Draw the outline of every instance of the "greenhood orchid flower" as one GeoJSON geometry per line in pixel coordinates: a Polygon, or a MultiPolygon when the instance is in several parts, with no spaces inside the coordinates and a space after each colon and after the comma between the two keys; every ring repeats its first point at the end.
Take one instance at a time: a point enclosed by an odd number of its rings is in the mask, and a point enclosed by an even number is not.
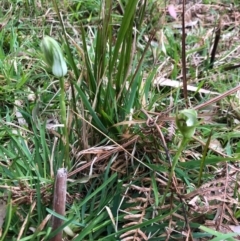
{"type": "Polygon", "coordinates": [[[67,66],[65,61],[63,55],[62,51],[57,41],[50,37],[49,36],[45,36],[42,41],[41,46],[42,50],[44,55],[45,61],[49,66],[52,70],[53,75],[54,75],[57,77],[63,77],[67,72],[67,66]]]}
{"type": "Polygon", "coordinates": [[[198,122],[197,117],[197,111],[193,109],[184,109],[177,114],[176,119],[176,124],[178,128],[182,134],[184,138],[192,138],[195,132],[196,126],[198,122]]]}
{"type": "Polygon", "coordinates": [[[175,155],[173,159],[168,181],[166,189],[162,198],[161,205],[163,205],[165,201],[166,195],[168,192],[170,188],[172,181],[173,176],[174,178],[175,169],[177,165],[182,152],[187,146],[187,145],[193,136],[195,132],[196,127],[198,123],[197,117],[197,111],[193,109],[185,109],[176,114],[176,124],[183,137],[181,142],[177,149],[177,153],[175,155]]]}

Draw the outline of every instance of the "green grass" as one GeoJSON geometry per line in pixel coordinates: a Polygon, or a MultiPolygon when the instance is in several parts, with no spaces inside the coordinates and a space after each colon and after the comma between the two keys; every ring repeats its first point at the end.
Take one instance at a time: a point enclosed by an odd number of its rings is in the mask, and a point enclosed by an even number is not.
{"type": "MultiPolygon", "coordinates": [[[[180,153],[179,148],[183,138],[174,121],[176,114],[186,106],[182,89],[156,83],[158,79],[182,81],[182,68],[186,68],[188,84],[199,88],[196,92],[188,91],[188,103],[192,108],[213,98],[212,94],[201,94],[202,89],[223,93],[239,84],[239,69],[232,67],[240,62],[238,46],[239,29],[236,21],[234,26],[226,21],[226,15],[233,23],[233,12],[214,1],[205,1],[197,7],[199,12],[211,17],[187,30],[186,45],[186,66],[182,66],[182,33],[166,10],[164,1],[110,0],[65,1],[25,0],[20,1],[6,0],[0,3],[0,80],[0,192],[6,206],[0,202],[0,218],[5,215],[0,240],[50,240],[56,232],[63,229],[64,240],[123,240],[128,237],[134,240],[166,240],[168,227],[169,239],[185,240],[184,232],[189,232],[193,238],[209,240],[239,240],[233,232],[223,233],[223,226],[236,225],[239,218],[238,192],[239,128],[239,98],[235,93],[210,106],[210,119],[199,119],[194,136],[180,153]],[[54,77],[43,61],[40,44],[44,35],[48,35],[60,42],[68,67],[68,73],[64,78],[64,86],[60,86],[59,79],[54,77]],[[68,169],[66,216],[61,216],[52,210],[54,178],[58,169],[64,166],[68,169]],[[217,48],[213,69],[210,64],[211,54],[215,36],[214,28],[219,24],[218,14],[222,16],[221,38],[217,48]],[[51,231],[50,214],[63,219],[63,224],[57,231],[51,231]],[[66,113],[66,130],[61,126],[66,113]],[[219,225],[209,225],[218,217],[219,225]],[[216,216],[218,208],[222,210],[222,216],[216,216]],[[69,147],[69,155],[66,163],[66,151],[69,147]],[[62,102],[67,108],[63,114],[62,102]],[[170,164],[174,159],[174,167],[170,164]]],[[[239,15],[239,4],[235,1],[234,12],[239,15]]],[[[197,111],[200,117],[207,108],[197,111]]]]}

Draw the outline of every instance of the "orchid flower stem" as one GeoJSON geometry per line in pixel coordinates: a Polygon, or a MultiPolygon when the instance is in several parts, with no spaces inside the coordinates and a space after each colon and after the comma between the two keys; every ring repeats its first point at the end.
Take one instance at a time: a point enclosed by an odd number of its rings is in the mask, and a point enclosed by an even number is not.
{"type": "Polygon", "coordinates": [[[63,130],[63,137],[65,150],[64,155],[64,166],[70,168],[69,151],[69,139],[67,127],[66,107],[65,98],[65,97],[64,78],[62,77],[61,76],[59,80],[60,84],[60,106],[61,116],[62,124],[64,125],[63,130]]]}
{"type": "Polygon", "coordinates": [[[170,172],[168,181],[167,186],[162,198],[161,205],[162,206],[164,204],[166,196],[169,190],[172,183],[172,181],[178,161],[182,152],[186,147],[188,143],[190,140],[190,138],[183,137],[182,141],[181,142],[180,146],[177,151],[176,155],[174,156],[170,172]]]}

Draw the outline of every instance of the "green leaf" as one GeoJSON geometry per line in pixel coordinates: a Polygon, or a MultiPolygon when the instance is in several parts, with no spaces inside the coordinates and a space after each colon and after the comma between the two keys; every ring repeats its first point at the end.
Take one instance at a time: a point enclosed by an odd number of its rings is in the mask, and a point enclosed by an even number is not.
{"type": "Polygon", "coordinates": [[[96,124],[96,128],[97,126],[101,131],[105,133],[105,134],[109,132],[108,131],[98,117],[93,109],[86,96],[79,86],[74,82],[74,86],[75,86],[84,104],[84,105],[90,113],[92,117],[96,124]]]}
{"type": "Polygon", "coordinates": [[[118,34],[117,39],[117,41],[115,45],[112,61],[112,64],[110,68],[111,69],[110,72],[112,72],[113,66],[114,66],[119,54],[119,50],[120,48],[126,33],[129,27],[130,22],[135,12],[136,6],[138,2],[138,0],[130,0],[132,1],[128,1],[123,18],[118,34]]]}

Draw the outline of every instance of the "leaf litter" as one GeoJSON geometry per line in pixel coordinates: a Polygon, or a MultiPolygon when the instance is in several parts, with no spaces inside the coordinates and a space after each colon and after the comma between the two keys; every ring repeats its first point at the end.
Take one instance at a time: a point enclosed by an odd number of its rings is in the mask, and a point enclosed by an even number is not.
{"type": "MultiPolygon", "coordinates": [[[[168,203],[161,207],[155,205],[156,195],[153,191],[153,184],[150,177],[144,175],[145,169],[138,168],[132,173],[132,179],[139,184],[125,183],[129,187],[123,197],[125,203],[135,203],[134,207],[126,209],[120,205],[118,213],[125,214],[125,227],[143,223],[149,207],[154,207],[155,212],[151,213],[153,218],[163,210],[168,210],[176,207],[176,200],[186,206],[188,210],[181,210],[166,217],[169,222],[168,231],[161,236],[169,238],[173,232],[178,232],[178,219],[188,223],[196,222],[225,233],[232,231],[239,233],[238,221],[234,213],[238,206],[239,201],[235,194],[239,192],[239,169],[236,163],[226,162],[217,166],[206,165],[206,168],[209,172],[209,179],[199,187],[185,185],[179,177],[177,181],[177,187],[171,187],[171,194],[168,198],[168,203]]],[[[133,143],[138,143],[139,152],[136,156],[141,156],[142,153],[152,153],[152,163],[157,166],[162,165],[163,170],[156,173],[155,179],[160,197],[166,188],[167,178],[165,163],[162,158],[168,151],[173,155],[175,150],[165,150],[162,142],[167,142],[164,138],[175,139],[176,135],[174,126],[161,119],[162,113],[157,116],[150,113],[151,120],[158,125],[165,135],[161,135],[158,129],[146,122],[139,123],[133,119],[127,123],[131,127],[135,125],[141,125],[142,131],[132,139],[125,140],[118,146],[112,145],[101,147],[94,147],[81,151],[73,149],[73,154],[79,159],[89,154],[95,161],[94,165],[98,164],[102,172],[108,164],[109,158],[112,154],[118,154],[111,171],[118,172],[120,176],[126,174],[130,165],[134,170],[137,160],[133,158],[136,152],[133,147],[133,143]]],[[[239,28],[240,14],[238,9],[229,4],[204,4],[200,1],[186,1],[186,25],[188,34],[195,34],[203,28],[208,30],[205,35],[200,34],[199,41],[193,46],[187,46],[189,52],[193,48],[200,48],[209,43],[214,44],[209,40],[213,35],[219,19],[222,29],[231,28],[231,31],[226,31],[222,34],[221,43],[221,48],[217,49],[215,65],[216,69],[222,66],[230,68],[226,63],[233,63],[233,69],[239,60],[240,49],[232,47],[239,39],[239,28]],[[230,47],[233,50],[229,52],[230,47]]],[[[189,91],[212,95],[217,95],[218,99],[210,98],[209,105],[216,102],[216,108],[221,112],[219,101],[231,96],[240,88],[236,86],[233,91],[223,95],[216,91],[197,87],[199,80],[206,79],[201,68],[205,59],[196,51],[188,55],[188,67],[194,67],[196,71],[193,78],[189,75],[190,82],[188,86],[189,91]]],[[[166,61],[160,65],[154,84],[158,84],[160,80],[164,80],[165,84],[159,85],[178,89],[180,85],[181,73],[172,79],[172,72],[174,68],[174,62],[166,61]]],[[[36,192],[24,184],[20,185],[14,189],[9,186],[1,186],[1,188],[9,190],[13,193],[12,197],[13,203],[33,203],[32,198],[36,192]]],[[[171,1],[171,5],[168,5],[168,12],[172,18],[167,24],[175,30],[180,31],[182,26],[179,18],[181,11],[181,1],[171,1]]],[[[136,240],[148,240],[146,234],[139,228],[123,234],[121,238],[132,237],[136,240]]],[[[218,151],[218,156],[225,155],[223,146],[217,138],[211,142],[209,147],[218,151]]],[[[88,174],[92,163],[89,162],[69,173],[69,177],[81,172],[88,174]]],[[[46,186],[40,190],[47,204],[51,198],[46,186]]],[[[182,161],[187,162],[192,160],[186,150],[182,156],[182,161]]],[[[2,202],[0,215],[2,223],[5,216],[4,209],[6,203],[2,202]]],[[[201,151],[189,147],[196,158],[201,156],[201,151]]],[[[217,70],[207,77],[217,80],[219,74],[217,70]]],[[[163,35],[161,39],[165,47],[169,44],[163,35]]],[[[193,101],[192,106],[197,110],[205,104],[196,105],[193,101]]],[[[69,203],[74,200],[73,194],[69,199],[69,203]]],[[[18,114],[17,118],[20,123],[22,117],[18,114]]],[[[184,232],[186,238],[190,237],[188,232],[184,232]]],[[[167,118],[172,113],[166,113],[167,118]]],[[[205,122],[215,120],[211,119],[205,122]]]]}

